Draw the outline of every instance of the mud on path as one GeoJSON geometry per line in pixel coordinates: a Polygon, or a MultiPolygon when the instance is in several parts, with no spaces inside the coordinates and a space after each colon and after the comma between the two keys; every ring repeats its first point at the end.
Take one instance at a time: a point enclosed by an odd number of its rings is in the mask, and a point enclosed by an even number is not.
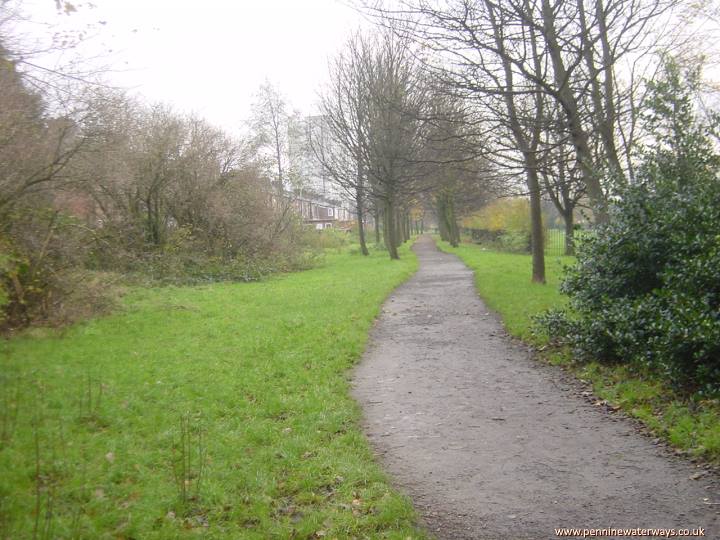
{"type": "Polygon", "coordinates": [[[556,538],[554,528],[653,527],[688,529],[705,527],[707,538],[720,538],[720,491],[714,475],[654,444],[650,438],[637,433],[637,424],[619,415],[600,411],[580,395],[582,389],[560,370],[531,359],[527,348],[507,337],[497,317],[489,312],[477,295],[471,271],[454,256],[439,252],[430,238],[421,238],[414,248],[420,259],[420,271],[389,298],[372,333],[367,353],[354,374],[354,395],[364,410],[365,429],[380,460],[398,487],[411,497],[426,526],[440,539],[507,540],[556,538]]]}

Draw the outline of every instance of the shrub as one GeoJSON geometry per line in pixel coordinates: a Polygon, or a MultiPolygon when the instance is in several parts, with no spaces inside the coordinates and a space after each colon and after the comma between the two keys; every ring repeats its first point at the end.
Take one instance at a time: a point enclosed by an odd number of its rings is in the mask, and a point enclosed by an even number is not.
{"type": "Polygon", "coordinates": [[[569,295],[572,317],[558,313],[547,314],[542,321],[551,336],[570,344],[580,356],[606,362],[622,362],[649,368],[663,375],[678,389],[714,393],[720,392],[720,197],[719,160],[709,139],[707,127],[696,122],[676,66],[666,65],[666,80],[676,81],[669,87],[661,82],[651,87],[656,109],[650,123],[656,136],[656,147],[646,154],[639,183],[620,190],[611,212],[609,224],[599,229],[597,235],[587,238],[579,248],[577,264],[568,271],[561,289],[569,295]],[[658,111],[669,110],[675,127],[658,111]],[[667,100],[677,101],[676,106],[667,106],[667,100]]]}
{"type": "Polygon", "coordinates": [[[32,321],[48,321],[66,310],[66,301],[82,287],[85,280],[76,270],[84,261],[91,233],[75,219],[53,209],[23,206],[12,213],[0,236],[0,321],[3,327],[14,328],[27,325],[32,321]]]}
{"type": "Polygon", "coordinates": [[[582,356],[595,358],[601,361],[638,363],[662,373],[678,387],[720,389],[720,181],[699,183],[677,192],[669,181],[650,189],[645,184],[628,189],[613,211],[611,223],[595,237],[588,239],[579,250],[577,265],[568,271],[562,290],[569,295],[576,320],[563,323],[546,319],[550,332],[568,339],[582,356]]]}
{"type": "Polygon", "coordinates": [[[531,240],[529,234],[525,232],[516,232],[510,231],[502,234],[497,241],[497,248],[503,251],[507,251],[513,253],[526,253],[530,251],[530,244],[531,240]]]}
{"type": "Polygon", "coordinates": [[[334,249],[338,250],[351,244],[356,237],[349,231],[332,228],[317,230],[308,226],[303,237],[303,241],[308,247],[320,250],[330,249],[334,249]]]}

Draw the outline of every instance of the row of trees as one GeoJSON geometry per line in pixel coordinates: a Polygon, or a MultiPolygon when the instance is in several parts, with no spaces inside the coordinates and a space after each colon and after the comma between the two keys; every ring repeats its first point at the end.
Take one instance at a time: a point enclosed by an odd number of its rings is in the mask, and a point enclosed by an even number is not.
{"type": "Polygon", "coordinates": [[[383,239],[391,258],[398,258],[398,245],[408,238],[408,222],[414,210],[431,206],[435,208],[440,229],[451,242],[458,243],[459,235],[456,216],[460,206],[467,203],[475,207],[486,194],[488,185],[477,173],[481,163],[477,152],[480,142],[468,129],[468,121],[462,103],[432,81],[416,56],[418,51],[409,40],[390,31],[382,31],[369,35],[355,34],[331,65],[330,83],[322,95],[320,121],[311,126],[310,139],[315,156],[333,179],[352,194],[357,211],[359,235],[363,253],[367,254],[363,224],[371,208],[377,224],[382,223],[383,239]]]}
{"type": "Polygon", "coordinates": [[[599,225],[608,222],[608,207],[616,190],[635,181],[640,148],[652,138],[646,120],[640,113],[646,104],[648,83],[656,74],[664,53],[682,54],[685,45],[673,21],[688,22],[698,8],[677,0],[406,0],[389,9],[375,3],[364,7],[383,29],[373,34],[354,36],[330,66],[331,84],[324,90],[321,108],[325,133],[316,134],[316,153],[330,175],[352,192],[361,217],[369,206],[382,208],[385,240],[392,257],[396,258],[393,215],[415,205],[434,207],[441,233],[452,242],[457,242],[456,214],[460,206],[475,207],[495,194],[522,191],[530,200],[534,282],[545,282],[541,198],[551,199],[565,222],[568,253],[573,250],[574,217],[580,207],[599,225]]]}
{"type": "Polygon", "coordinates": [[[330,82],[322,91],[319,115],[306,122],[290,111],[277,90],[265,84],[255,105],[250,137],[240,142],[196,117],[179,114],[162,105],[149,106],[97,85],[77,85],[75,76],[46,83],[36,79],[12,50],[0,48],[1,154],[3,169],[0,184],[5,302],[14,319],[27,319],[32,293],[47,301],[47,292],[68,281],[65,270],[83,265],[96,268],[133,269],[147,265],[162,273],[173,271],[167,253],[183,267],[198,268],[209,259],[217,259],[221,274],[238,261],[296,253],[300,231],[286,194],[288,187],[302,184],[307,159],[319,162],[325,174],[348,191],[354,200],[362,252],[368,254],[364,227],[371,215],[392,259],[419,216],[432,209],[442,236],[455,245],[459,240],[458,216],[470,213],[495,196],[520,191],[529,196],[534,281],[544,282],[541,197],[549,197],[565,220],[570,249],[576,208],[585,205],[598,223],[607,223],[609,202],[618,188],[636,181],[639,144],[648,133],[648,119],[639,113],[648,94],[640,70],[654,65],[660,45],[656,27],[669,21],[681,0],[579,0],[572,2],[544,0],[407,0],[399,10],[365,7],[381,23],[377,32],[354,35],[330,65],[330,82]],[[309,148],[292,153],[292,142],[308,140],[309,148]],[[64,250],[60,237],[74,247],[64,250]],[[53,260],[52,271],[41,270],[53,260]]]}

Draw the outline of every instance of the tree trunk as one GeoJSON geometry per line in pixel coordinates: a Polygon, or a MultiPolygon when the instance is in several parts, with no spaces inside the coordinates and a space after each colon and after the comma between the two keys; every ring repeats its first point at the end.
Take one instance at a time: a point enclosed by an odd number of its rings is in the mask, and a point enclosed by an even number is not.
{"type": "Polygon", "coordinates": [[[386,208],[383,209],[382,216],[382,239],[385,246],[388,252],[390,251],[390,240],[388,236],[389,227],[387,221],[388,221],[386,208]]]}
{"type": "Polygon", "coordinates": [[[396,239],[395,245],[399,247],[404,241],[404,235],[402,215],[401,211],[397,210],[395,214],[396,239]]]}
{"type": "Polygon", "coordinates": [[[617,122],[617,113],[615,105],[615,90],[614,71],[613,67],[615,62],[611,52],[612,48],[609,39],[605,8],[602,1],[598,0],[596,7],[596,14],[599,26],[602,49],[602,68],[604,72],[605,121],[603,127],[604,132],[603,135],[606,140],[606,152],[610,163],[617,178],[624,182],[628,181],[623,172],[615,142],[614,132],[617,122]]]}
{"type": "Polygon", "coordinates": [[[531,166],[527,171],[527,178],[530,195],[531,217],[531,240],[532,262],[532,282],[544,284],[546,281],[545,272],[543,230],[542,217],[540,184],[539,184],[537,166],[531,166]]]}
{"type": "Polygon", "coordinates": [[[366,243],[364,225],[363,221],[364,217],[364,210],[361,196],[358,196],[356,201],[357,213],[357,220],[359,239],[362,254],[365,256],[369,256],[369,252],[366,243]]]}
{"type": "Polygon", "coordinates": [[[393,200],[389,198],[385,201],[384,216],[384,227],[383,227],[385,242],[391,259],[399,259],[397,237],[397,219],[395,205],[393,200]]]}
{"type": "MultiPolygon", "coordinates": [[[[537,111],[532,127],[531,140],[527,138],[526,130],[520,121],[520,117],[517,110],[513,88],[513,67],[505,51],[500,25],[496,19],[492,7],[489,13],[495,39],[501,58],[505,76],[503,97],[506,104],[508,119],[511,131],[524,160],[527,184],[530,194],[532,269],[532,282],[545,283],[544,248],[542,234],[541,194],[538,176],[538,159],[536,150],[538,146],[541,126],[540,121],[543,115],[542,98],[539,88],[536,94],[537,111]]],[[[537,74],[541,73],[539,58],[537,52],[535,56],[535,69],[537,74]]],[[[531,29],[532,46],[535,50],[534,33],[531,29]]],[[[544,7],[548,0],[543,0],[544,7]]]]}
{"type": "Polygon", "coordinates": [[[572,209],[571,209],[563,215],[565,226],[565,255],[571,256],[575,254],[574,230],[574,218],[572,209]]]}
{"type": "Polygon", "coordinates": [[[459,231],[456,218],[454,206],[454,201],[452,195],[448,194],[444,196],[446,197],[445,207],[445,218],[448,231],[449,241],[452,247],[458,247],[460,238],[459,237],[459,231]]]}
{"type": "Polygon", "coordinates": [[[438,219],[438,228],[441,240],[449,242],[449,232],[447,226],[447,222],[445,216],[446,213],[444,208],[445,204],[443,198],[439,196],[436,202],[436,211],[438,219]]]}
{"type": "Polygon", "coordinates": [[[454,207],[454,201],[452,195],[447,193],[441,193],[436,200],[438,220],[438,226],[440,231],[441,239],[448,242],[454,247],[458,247],[459,243],[459,230],[456,219],[454,207]]]}
{"type": "Polygon", "coordinates": [[[365,236],[364,224],[363,222],[365,213],[364,208],[364,204],[363,175],[362,167],[358,167],[358,175],[355,193],[356,197],[356,201],[357,219],[359,240],[362,254],[367,257],[369,253],[366,243],[365,236]]]}
{"type": "Polygon", "coordinates": [[[378,202],[376,200],[375,204],[374,213],[373,219],[374,217],[375,235],[375,243],[379,245],[381,241],[380,232],[380,210],[378,202]]]}
{"type": "Polygon", "coordinates": [[[623,183],[625,180],[615,142],[615,134],[616,114],[614,100],[613,60],[608,39],[604,8],[601,0],[596,0],[596,14],[602,48],[602,69],[598,68],[595,61],[592,44],[592,38],[585,13],[584,0],[577,0],[578,13],[581,27],[580,35],[583,51],[583,56],[590,78],[590,95],[592,99],[596,128],[602,139],[604,151],[612,176],[623,183]],[[599,78],[601,72],[605,75],[602,87],[599,78]]]}

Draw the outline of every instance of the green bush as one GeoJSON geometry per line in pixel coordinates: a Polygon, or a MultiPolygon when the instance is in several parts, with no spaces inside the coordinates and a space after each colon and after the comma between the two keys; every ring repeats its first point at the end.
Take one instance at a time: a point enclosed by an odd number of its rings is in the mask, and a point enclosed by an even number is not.
{"type": "Polygon", "coordinates": [[[500,251],[514,253],[530,253],[530,248],[531,240],[529,232],[525,231],[501,230],[475,229],[464,229],[464,233],[470,236],[473,242],[495,251],[500,251]]]}
{"type": "Polygon", "coordinates": [[[159,246],[143,242],[141,233],[133,235],[133,227],[103,226],[101,240],[95,243],[89,266],[95,270],[113,270],[132,276],[134,280],[156,284],[189,285],[227,281],[247,282],[260,280],[271,274],[309,269],[322,251],[318,243],[326,239],[319,239],[318,232],[304,229],[301,223],[292,221],[274,242],[267,240],[236,247],[231,242],[210,244],[204,234],[196,234],[190,227],[180,226],[169,231],[163,245],[159,246]]]}
{"type": "Polygon", "coordinates": [[[502,233],[495,245],[496,249],[513,253],[528,253],[530,250],[530,235],[525,232],[510,231],[502,233]]]}
{"type": "Polygon", "coordinates": [[[577,265],[569,270],[561,290],[570,296],[574,317],[571,321],[556,314],[544,318],[549,333],[571,343],[581,356],[607,362],[630,362],[649,367],[663,374],[678,387],[695,390],[701,387],[720,391],[720,182],[714,181],[693,186],[678,192],[668,183],[649,189],[647,185],[636,186],[627,190],[612,213],[612,221],[596,237],[590,238],[579,249],[577,265]]]}
{"type": "Polygon", "coordinates": [[[609,223],[583,242],[578,251],[577,264],[568,271],[561,290],[570,296],[570,315],[555,312],[546,315],[541,321],[550,335],[572,346],[580,356],[605,362],[628,363],[648,368],[663,375],[679,390],[720,393],[720,197],[719,160],[710,141],[707,127],[696,122],[684,83],[676,66],[668,65],[666,76],[673,84],[664,86],[662,82],[652,86],[655,106],[650,125],[656,136],[657,145],[646,155],[638,183],[621,189],[610,213],[609,223]],[[673,111],[671,120],[656,111],[673,111]],[[669,100],[675,100],[676,106],[666,106],[669,100]]]}

